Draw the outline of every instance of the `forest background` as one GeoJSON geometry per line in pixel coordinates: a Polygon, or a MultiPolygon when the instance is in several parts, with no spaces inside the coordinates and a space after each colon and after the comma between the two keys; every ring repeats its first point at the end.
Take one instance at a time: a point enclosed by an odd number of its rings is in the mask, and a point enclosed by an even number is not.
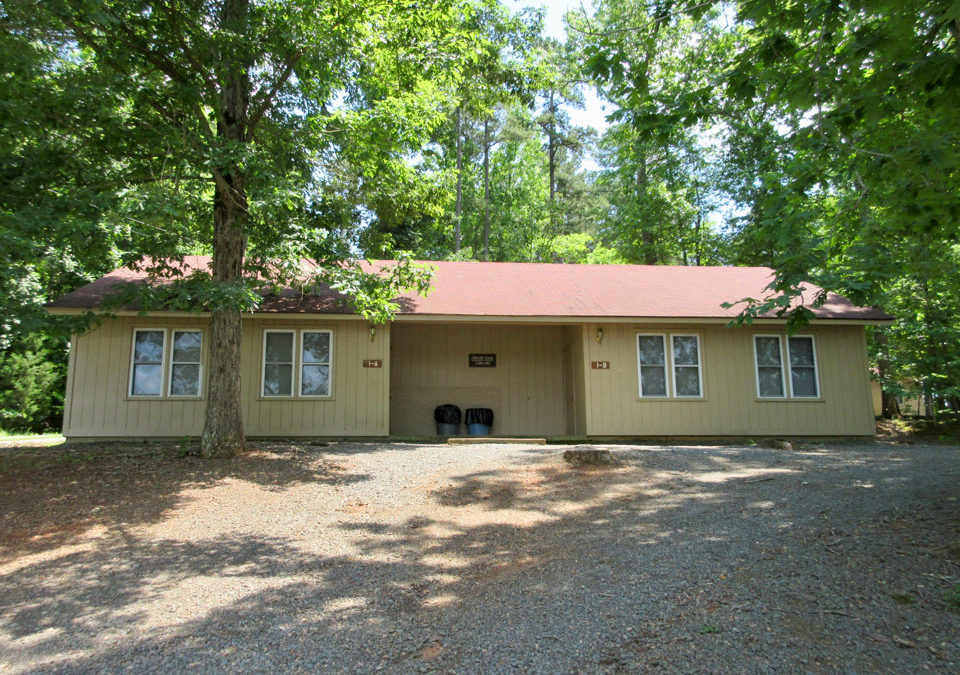
{"type": "MultiPolygon", "coordinates": [[[[807,280],[896,316],[893,326],[869,329],[872,365],[884,391],[884,415],[898,415],[897,395],[916,390],[936,416],[960,409],[960,104],[960,1],[948,0],[773,1],[599,0],[566,13],[564,40],[546,35],[543,10],[510,8],[494,0],[307,2],[262,1],[0,0],[0,430],[37,431],[59,428],[71,321],[45,313],[43,304],[141,256],[173,257],[214,252],[224,217],[224,193],[241,196],[240,281],[187,279],[164,304],[252,309],[262,291],[242,281],[263,273],[278,284],[301,255],[334,263],[351,258],[509,261],[589,264],[767,265],[778,272],[768,296],[743,305],[744,316],[785,307],[798,285],[807,280]],[[586,97],[602,101],[607,117],[602,129],[574,124],[586,97]],[[245,126],[234,138],[226,111],[240,91],[245,126]]],[[[388,293],[361,276],[326,277],[368,302],[364,311],[389,318],[388,293]]],[[[789,313],[794,326],[809,318],[803,309],[789,313]]],[[[423,285],[414,271],[399,285],[423,285]]]]}

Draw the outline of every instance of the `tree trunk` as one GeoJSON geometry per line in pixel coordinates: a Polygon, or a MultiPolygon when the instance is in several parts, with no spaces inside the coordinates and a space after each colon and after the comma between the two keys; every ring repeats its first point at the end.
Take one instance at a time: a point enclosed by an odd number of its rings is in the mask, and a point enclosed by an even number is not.
{"type": "MultiPolygon", "coordinates": [[[[241,409],[240,376],[241,312],[236,306],[213,307],[210,328],[210,368],[205,421],[201,439],[201,454],[206,457],[232,457],[244,449],[245,441],[241,409]]],[[[213,280],[224,285],[241,283],[246,242],[244,232],[244,225],[247,219],[247,202],[245,190],[245,176],[236,163],[229,162],[215,169],[213,265],[213,280]]],[[[221,74],[221,109],[217,127],[217,137],[228,144],[249,142],[247,127],[250,89],[249,68],[247,64],[227,61],[221,74]]],[[[221,25],[242,34],[246,29],[250,0],[226,0],[222,8],[221,25]]]]}
{"type": "Polygon", "coordinates": [[[658,263],[655,237],[652,229],[652,225],[649,221],[649,211],[645,208],[648,191],[648,181],[646,155],[645,151],[641,150],[640,159],[637,175],[637,197],[643,207],[640,213],[645,213],[644,222],[639,223],[641,231],[642,255],[644,264],[651,265],[658,263]]]}
{"type": "Polygon", "coordinates": [[[457,173],[455,214],[454,233],[454,247],[455,253],[459,253],[461,249],[462,198],[463,172],[462,131],[462,108],[458,107],[456,113],[456,139],[457,173]]]}
{"type": "Polygon", "coordinates": [[[695,221],[695,254],[694,258],[696,266],[701,266],[702,262],[703,243],[702,240],[702,225],[703,215],[702,194],[697,188],[695,201],[697,209],[695,221]]]}
{"type": "Polygon", "coordinates": [[[485,262],[489,260],[490,211],[489,174],[490,126],[490,120],[488,116],[484,121],[484,205],[483,250],[482,257],[485,262]]]}
{"type": "Polygon", "coordinates": [[[556,113],[556,107],[554,101],[554,93],[551,89],[549,99],[548,146],[549,196],[549,213],[551,229],[551,234],[556,234],[557,230],[555,221],[556,209],[555,203],[556,181],[556,131],[555,127],[556,113]]]}
{"type": "Polygon", "coordinates": [[[881,416],[886,419],[891,419],[900,418],[902,414],[896,394],[882,389],[881,391],[882,407],[881,416]]]}
{"type": "Polygon", "coordinates": [[[881,386],[881,396],[882,402],[881,417],[886,419],[901,418],[901,413],[896,394],[886,389],[886,385],[892,376],[891,365],[888,354],[888,338],[884,329],[878,328],[873,331],[873,339],[877,349],[877,372],[878,380],[881,386]]]}

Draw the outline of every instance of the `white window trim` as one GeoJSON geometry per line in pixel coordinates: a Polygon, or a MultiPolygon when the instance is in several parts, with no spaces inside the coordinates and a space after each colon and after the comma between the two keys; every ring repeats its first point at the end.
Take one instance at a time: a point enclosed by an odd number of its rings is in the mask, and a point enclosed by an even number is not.
{"type": "MultiPolygon", "coordinates": [[[[704,398],[703,380],[703,366],[702,343],[699,333],[671,333],[669,342],[670,352],[670,364],[672,387],[673,394],[675,398],[686,399],[700,399],[704,398]],[[694,337],[696,341],[697,353],[697,362],[696,366],[698,375],[698,384],[699,394],[695,395],[682,395],[678,393],[676,386],[676,364],[673,363],[673,337],[694,337]]],[[[694,367],[687,364],[681,364],[681,367],[694,367]]]]}
{"type": "Polygon", "coordinates": [[[310,399],[330,399],[333,395],[333,384],[334,338],[332,329],[301,329],[300,334],[299,350],[296,355],[298,363],[297,371],[298,381],[297,392],[299,397],[310,399]],[[326,333],[329,337],[329,359],[327,364],[315,363],[305,364],[303,361],[303,347],[306,333],[326,333]],[[302,370],[305,365],[327,365],[329,369],[328,386],[329,388],[327,394],[315,395],[303,394],[302,389],[303,380],[302,375],[302,370]]]}
{"type": "MultiPolygon", "coordinates": [[[[640,333],[636,333],[634,342],[637,359],[638,395],[640,399],[656,399],[661,400],[670,398],[670,385],[671,379],[667,371],[671,366],[671,360],[668,351],[668,342],[666,333],[640,333]],[[660,337],[664,348],[664,364],[663,364],[665,380],[665,394],[661,395],[643,394],[642,375],[642,369],[643,365],[640,360],[639,343],[639,337],[660,337]]],[[[647,364],[648,368],[656,364],[647,364]]]]}
{"type": "Polygon", "coordinates": [[[261,388],[260,393],[262,398],[272,399],[287,399],[294,398],[294,394],[297,390],[296,382],[294,378],[297,378],[297,347],[298,343],[297,338],[297,331],[293,329],[264,329],[262,339],[261,362],[261,388]],[[289,334],[292,336],[291,351],[291,393],[286,395],[272,395],[265,392],[266,350],[267,336],[270,334],[289,334]]]}
{"type": "Polygon", "coordinates": [[[204,373],[203,363],[204,357],[205,340],[204,331],[200,328],[196,327],[170,328],[170,336],[169,347],[163,351],[169,352],[168,365],[166,372],[167,380],[166,387],[167,397],[178,399],[198,399],[203,397],[204,373]],[[200,354],[200,360],[197,362],[174,362],[174,346],[176,333],[195,332],[199,332],[201,337],[200,354]],[[198,365],[199,376],[198,377],[198,387],[197,394],[193,395],[176,394],[172,393],[173,375],[173,368],[175,364],[186,365],[198,365]]]}
{"type": "MultiPolygon", "coordinates": [[[[754,333],[752,337],[754,360],[754,368],[756,391],[757,398],[764,400],[787,400],[788,387],[785,374],[784,343],[783,336],[778,334],[760,333],[754,333]],[[780,360],[781,382],[783,394],[779,396],[765,396],[761,394],[759,374],[760,365],[758,361],[757,342],[757,338],[776,338],[778,341],[780,356],[780,360]]],[[[765,367],[773,367],[771,366],[762,366],[765,367]]]]}
{"type": "Polygon", "coordinates": [[[789,385],[790,397],[803,400],[813,400],[821,398],[821,387],[819,379],[819,370],[817,354],[817,346],[815,336],[811,334],[799,334],[791,336],[787,336],[786,343],[786,354],[788,362],[789,371],[789,385]],[[813,358],[814,379],[816,388],[816,393],[812,396],[796,395],[793,390],[793,379],[792,375],[793,369],[793,365],[789,361],[790,354],[789,349],[789,342],[791,338],[810,338],[813,358]]]}
{"type": "Polygon", "coordinates": [[[139,327],[133,329],[129,365],[128,385],[127,390],[128,397],[135,399],[156,400],[164,398],[165,384],[164,379],[166,370],[167,344],[167,328],[160,328],[139,327]],[[163,342],[161,352],[161,386],[158,394],[133,394],[133,387],[136,349],[136,341],[138,332],[161,332],[163,335],[163,342]]]}

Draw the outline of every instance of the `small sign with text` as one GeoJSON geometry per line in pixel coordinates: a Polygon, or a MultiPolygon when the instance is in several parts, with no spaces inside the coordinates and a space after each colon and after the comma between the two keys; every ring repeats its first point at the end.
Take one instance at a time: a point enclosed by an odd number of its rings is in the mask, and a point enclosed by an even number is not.
{"type": "Polygon", "coordinates": [[[474,368],[492,368],[496,367],[496,354],[469,354],[469,367],[474,368]]]}

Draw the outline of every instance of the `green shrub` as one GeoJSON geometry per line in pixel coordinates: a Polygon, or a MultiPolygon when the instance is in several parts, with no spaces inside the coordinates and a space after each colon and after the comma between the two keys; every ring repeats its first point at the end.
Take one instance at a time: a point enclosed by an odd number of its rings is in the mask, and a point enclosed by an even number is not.
{"type": "Polygon", "coordinates": [[[0,353],[0,428],[7,431],[40,433],[58,427],[63,405],[63,367],[52,359],[49,351],[41,347],[38,341],[26,345],[19,349],[12,347],[0,353]]]}

